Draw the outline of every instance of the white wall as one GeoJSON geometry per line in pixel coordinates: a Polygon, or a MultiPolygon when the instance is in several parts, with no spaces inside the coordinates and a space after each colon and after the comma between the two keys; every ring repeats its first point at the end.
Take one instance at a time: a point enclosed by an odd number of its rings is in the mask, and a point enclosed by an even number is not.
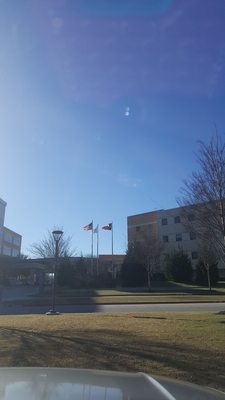
{"type": "Polygon", "coordinates": [[[4,228],[5,210],[7,203],[1,199],[0,200],[0,255],[2,252],[2,254],[10,256],[17,256],[20,254],[21,242],[21,236],[12,231],[11,231],[5,227],[4,228]]]}

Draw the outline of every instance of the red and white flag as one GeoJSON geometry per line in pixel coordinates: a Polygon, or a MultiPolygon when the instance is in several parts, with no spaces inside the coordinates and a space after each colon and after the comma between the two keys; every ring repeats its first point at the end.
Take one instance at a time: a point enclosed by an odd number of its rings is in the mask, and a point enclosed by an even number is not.
{"type": "Polygon", "coordinates": [[[93,230],[93,222],[91,222],[91,223],[83,227],[84,230],[86,231],[93,230]]]}
{"type": "Polygon", "coordinates": [[[112,230],[112,223],[110,223],[102,227],[103,230],[112,230]]]}

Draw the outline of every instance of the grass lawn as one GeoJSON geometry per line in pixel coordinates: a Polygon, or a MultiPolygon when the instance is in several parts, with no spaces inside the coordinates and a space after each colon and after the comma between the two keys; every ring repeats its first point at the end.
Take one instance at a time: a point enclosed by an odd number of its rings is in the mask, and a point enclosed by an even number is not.
{"type": "MultiPolygon", "coordinates": [[[[225,301],[225,282],[220,282],[213,290],[212,294],[210,295],[207,288],[191,285],[179,284],[175,284],[171,282],[166,282],[166,286],[164,289],[160,286],[158,292],[155,287],[150,293],[146,288],[136,291],[129,288],[113,289],[74,289],[57,287],[56,294],[56,304],[59,305],[94,304],[137,303],[165,303],[170,302],[174,303],[187,302],[202,302],[200,301],[210,302],[225,301]],[[169,289],[165,288],[170,285],[169,289]],[[171,288],[174,287],[174,292],[171,288]]],[[[4,304],[16,305],[21,304],[24,306],[48,306],[51,302],[51,287],[46,287],[44,293],[35,295],[23,300],[10,300],[4,301],[4,304]]]]}
{"type": "MultiPolygon", "coordinates": [[[[56,294],[57,292],[57,297],[98,297],[109,297],[116,296],[114,297],[131,296],[168,295],[181,295],[185,294],[200,295],[208,295],[208,287],[204,287],[196,285],[190,285],[181,283],[171,282],[153,282],[152,290],[149,292],[148,288],[143,287],[138,289],[134,288],[128,288],[106,289],[74,289],[57,287],[56,294]]],[[[216,286],[212,288],[214,295],[225,295],[225,281],[220,281],[216,286]]],[[[51,292],[51,288],[45,288],[45,294],[50,296],[51,292]]]]}
{"type": "Polygon", "coordinates": [[[225,294],[224,296],[220,296],[214,295],[215,296],[207,295],[169,295],[165,296],[165,295],[160,296],[160,295],[156,296],[149,295],[145,296],[135,296],[117,297],[113,297],[107,296],[99,298],[100,297],[96,297],[92,299],[94,303],[100,303],[104,302],[109,303],[140,303],[144,302],[149,303],[160,302],[177,302],[200,301],[225,301],[225,294]]]}
{"type": "MultiPolygon", "coordinates": [[[[170,282],[171,284],[172,285],[178,289],[183,290],[187,289],[193,292],[200,290],[204,292],[204,291],[208,291],[208,287],[202,287],[204,286],[186,284],[182,283],[170,282]]],[[[225,281],[220,281],[214,286],[213,286],[212,290],[215,292],[223,294],[224,293],[225,295],[225,281]]]]}
{"type": "Polygon", "coordinates": [[[68,314],[51,317],[43,315],[9,316],[0,316],[0,366],[34,366],[65,367],[108,369],[126,371],[142,371],[158,375],[177,378],[225,390],[225,315],[209,313],[161,313],[157,314],[145,313],[130,313],[126,314],[68,314]]]}
{"type": "MultiPolygon", "coordinates": [[[[174,295],[172,294],[164,295],[145,295],[137,296],[139,295],[131,296],[107,296],[95,297],[95,295],[92,297],[83,297],[79,296],[73,297],[56,297],[56,305],[65,305],[88,304],[118,304],[127,303],[125,304],[134,303],[165,303],[170,302],[175,303],[188,302],[211,301],[209,302],[225,301],[225,295],[200,295],[176,294],[174,295]]],[[[51,297],[41,296],[43,297],[33,297],[29,299],[19,301],[21,303],[25,306],[36,305],[36,306],[47,305],[51,303],[51,297]]],[[[6,303],[17,305],[18,301],[14,300],[6,303]]]]}
{"type": "MultiPolygon", "coordinates": [[[[193,285],[177,284],[170,282],[166,282],[166,287],[165,290],[156,291],[156,287],[151,293],[145,288],[141,291],[137,291],[130,289],[79,289],[57,288],[56,295],[56,304],[60,305],[75,304],[91,304],[95,303],[97,304],[104,303],[149,303],[178,302],[219,301],[225,301],[225,282],[220,282],[215,289],[213,287],[213,294],[209,295],[207,288],[193,285]],[[171,291],[173,286],[175,289],[174,293],[171,291]],[[166,289],[170,285],[169,291],[166,289]]],[[[44,293],[37,296],[33,296],[29,299],[21,301],[25,305],[48,305],[51,301],[51,288],[46,288],[44,293]]],[[[10,301],[11,304],[18,304],[18,301],[10,301]]]]}
{"type": "MultiPolygon", "coordinates": [[[[62,297],[67,296],[82,296],[80,297],[93,295],[93,291],[97,296],[113,296],[124,295],[122,296],[131,295],[139,295],[152,294],[156,293],[163,294],[174,292],[175,293],[181,293],[204,294],[208,292],[208,287],[201,286],[197,285],[193,285],[168,281],[170,282],[164,281],[166,282],[152,282],[152,290],[150,293],[147,288],[143,287],[138,290],[135,288],[129,288],[107,289],[81,289],[57,288],[57,295],[62,297]]],[[[225,281],[219,281],[212,289],[215,294],[225,294],[225,281]]],[[[51,293],[51,288],[46,288],[46,292],[51,293]]]]}

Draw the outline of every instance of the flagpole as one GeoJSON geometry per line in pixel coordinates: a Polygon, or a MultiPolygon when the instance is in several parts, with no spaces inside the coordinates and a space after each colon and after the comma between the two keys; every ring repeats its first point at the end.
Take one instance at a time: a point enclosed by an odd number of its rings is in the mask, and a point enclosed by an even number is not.
{"type": "Polygon", "coordinates": [[[91,250],[91,273],[93,277],[93,219],[92,222],[92,235],[91,250]]]}
{"type": "Polygon", "coordinates": [[[97,277],[99,274],[99,224],[97,227],[97,277]]]}
{"type": "Polygon", "coordinates": [[[111,227],[112,226],[111,230],[112,234],[112,278],[114,278],[113,262],[113,249],[114,251],[113,246],[113,221],[112,223],[111,227]]]}

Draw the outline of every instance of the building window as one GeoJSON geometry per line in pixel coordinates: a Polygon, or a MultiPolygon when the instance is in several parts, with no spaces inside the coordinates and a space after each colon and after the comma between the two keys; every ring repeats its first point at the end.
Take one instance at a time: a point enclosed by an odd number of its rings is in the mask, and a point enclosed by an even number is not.
{"type": "Polygon", "coordinates": [[[3,246],[3,254],[9,256],[11,256],[11,248],[7,246],[3,246]]]}
{"type": "Polygon", "coordinates": [[[189,214],[188,217],[188,221],[194,221],[195,219],[195,218],[194,214],[189,214]]]}
{"type": "Polygon", "coordinates": [[[177,241],[182,241],[182,235],[183,234],[180,233],[176,234],[176,241],[179,242],[177,241]]]}
{"type": "Polygon", "coordinates": [[[136,232],[140,232],[140,226],[136,226],[136,232]]]}
{"type": "Polygon", "coordinates": [[[13,242],[13,238],[10,234],[6,233],[4,233],[4,240],[7,242],[12,243],[13,242]]]}
{"type": "Polygon", "coordinates": [[[193,253],[192,251],[192,259],[195,260],[198,258],[198,254],[195,250],[193,253]]]}
{"type": "Polygon", "coordinates": [[[18,237],[14,239],[14,244],[18,245],[16,246],[21,246],[21,237],[18,237]]]}
{"type": "Polygon", "coordinates": [[[190,240],[195,240],[196,238],[196,233],[194,232],[190,232],[190,240]]]}
{"type": "Polygon", "coordinates": [[[19,256],[19,251],[15,249],[13,249],[12,256],[15,257],[19,256]]]}
{"type": "Polygon", "coordinates": [[[162,218],[162,225],[167,225],[167,218],[162,218]]]}
{"type": "Polygon", "coordinates": [[[180,223],[180,216],[176,216],[174,219],[175,224],[180,223]]]}
{"type": "Polygon", "coordinates": [[[166,243],[170,240],[168,240],[168,235],[163,235],[163,242],[166,243]]]}

